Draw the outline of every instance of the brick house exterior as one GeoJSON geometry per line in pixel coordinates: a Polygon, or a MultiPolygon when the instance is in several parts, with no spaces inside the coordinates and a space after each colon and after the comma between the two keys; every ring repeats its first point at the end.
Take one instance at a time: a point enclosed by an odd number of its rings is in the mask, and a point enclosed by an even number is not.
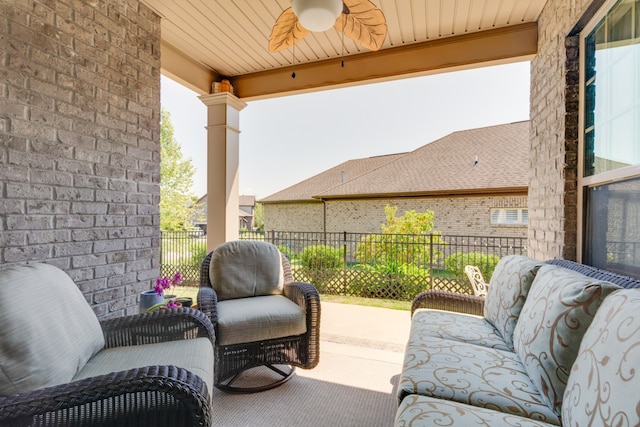
{"type": "Polygon", "coordinates": [[[527,237],[527,224],[491,224],[492,213],[499,209],[527,209],[528,147],[528,121],[457,132],[408,153],[353,160],[337,166],[260,201],[264,204],[265,230],[286,231],[315,231],[377,233],[385,220],[384,207],[388,204],[398,206],[398,215],[407,210],[425,211],[430,209],[435,213],[434,228],[444,234],[517,237],[527,237]],[[508,143],[509,150],[501,149],[508,143]]]}
{"type": "Polygon", "coordinates": [[[72,277],[100,317],[114,317],[137,312],[137,296],[140,291],[151,288],[151,281],[159,275],[160,115],[160,17],[137,1],[49,2],[52,6],[30,1],[20,2],[1,0],[0,9],[0,264],[44,260],[63,269],[72,277]]]}

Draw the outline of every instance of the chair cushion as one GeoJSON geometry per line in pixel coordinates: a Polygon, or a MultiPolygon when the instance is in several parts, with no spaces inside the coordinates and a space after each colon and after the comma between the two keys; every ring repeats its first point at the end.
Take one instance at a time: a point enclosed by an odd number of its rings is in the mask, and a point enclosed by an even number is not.
{"type": "Polygon", "coordinates": [[[431,309],[417,309],[413,315],[411,325],[411,336],[414,343],[423,336],[436,337],[504,350],[511,351],[500,334],[494,326],[482,317],[467,314],[431,309]]]}
{"type": "Polygon", "coordinates": [[[499,411],[559,425],[560,419],[544,401],[529,377],[524,367],[515,353],[452,340],[424,336],[417,340],[411,334],[405,352],[403,368],[398,387],[398,398],[400,402],[409,395],[416,394],[464,403],[469,405],[494,409],[499,411]]]}
{"type": "Polygon", "coordinates": [[[594,317],[582,340],[576,360],[571,370],[565,391],[562,412],[563,423],[568,426],[589,426],[593,425],[620,426],[640,426],[640,398],[638,392],[640,381],[640,289],[625,289],[616,291],[607,297],[594,317]]]}
{"type": "Polygon", "coordinates": [[[0,396],[5,396],[69,382],[93,355],[104,347],[104,335],[95,314],[78,288],[69,276],[57,267],[41,263],[11,266],[0,270],[0,301],[20,301],[3,305],[0,314],[0,324],[2,328],[0,335],[0,396]]]}
{"type": "Polygon", "coordinates": [[[263,296],[222,301],[218,303],[218,321],[216,339],[217,345],[228,345],[253,342],[304,334],[306,330],[306,318],[304,310],[286,297],[278,295],[263,296]]]}
{"type": "Polygon", "coordinates": [[[214,364],[212,343],[207,337],[150,344],[115,347],[102,350],[92,357],[72,380],[78,380],[116,372],[149,366],[164,366],[171,365],[184,368],[199,376],[206,384],[210,393],[213,389],[213,368],[214,364]]]}
{"type": "Polygon", "coordinates": [[[529,375],[546,402],[559,414],[561,410],[562,400],[566,384],[584,334],[605,297],[619,287],[613,284],[588,277],[576,272],[554,265],[545,265],[538,271],[522,311],[514,333],[515,350],[522,361],[529,375]]]}
{"type": "Polygon", "coordinates": [[[277,247],[267,242],[253,241],[234,241],[224,243],[216,248],[212,256],[209,273],[212,286],[216,292],[219,301],[231,299],[257,296],[283,294],[284,278],[281,256],[277,247]]]}
{"type": "Polygon", "coordinates": [[[503,257],[495,267],[485,301],[484,312],[484,317],[495,326],[508,346],[513,350],[513,333],[517,321],[536,273],[542,264],[538,261],[522,256],[515,255],[503,257]]]}
{"type": "Polygon", "coordinates": [[[511,414],[464,404],[456,402],[417,395],[410,395],[403,400],[396,414],[394,427],[421,427],[444,426],[480,426],[503,427],[548,427],[552,425],[547,423],[511,414]]]}

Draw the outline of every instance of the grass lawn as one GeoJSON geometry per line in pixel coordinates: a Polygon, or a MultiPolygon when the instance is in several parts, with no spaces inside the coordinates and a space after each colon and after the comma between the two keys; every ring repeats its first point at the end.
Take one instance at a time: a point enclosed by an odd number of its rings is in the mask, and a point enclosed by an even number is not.
{"type": "MultiPolygon", "coordinates": [[[[399,301],[387,299],[376,299],[351,296],[327,295],[322,293],[321,297],[321,301],[357,305],[361,305],[373,307],[388,308],[393,309],[410,311],[411,307],[411,301],[399,301]]],[[[182,297],[191,297],[195,305],[197,298],[198,288],[190,286],[179,286],[175,288],[177,296],[182,297]]]]}

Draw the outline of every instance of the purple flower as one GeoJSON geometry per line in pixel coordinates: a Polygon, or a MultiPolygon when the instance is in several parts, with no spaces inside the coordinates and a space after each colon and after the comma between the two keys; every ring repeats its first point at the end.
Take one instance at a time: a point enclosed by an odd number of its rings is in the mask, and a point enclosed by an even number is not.
{"type": "Polygon", "coordinates": [[[182,274],[179,272],[177,272],[173,277],[171,281],[171,284],[175,286],[175,285],[179,285],[182,281],[182,274]]]}
{"type": "MultiPolygon", "coordinates": [[[[156,294],[161,297],[165,297],[164,296],[165,291],[169,290],[173,286],[177,286],[182,282],[183,278],[182,274],[178,272],[171,277],[165,276],[156,278],[155,284],[153,289],[156,294]]],[[[164,306],[168,308],[174,308],[178,307],[178,303],[173,300],[167,300],[165,299],[163,303],[161,303],[149,308],[149,312],[159,307],[164,306]]]]}
{"type": "Polygon", "coordinates": [[[163,296],[164,292],[164,289],[160,283],[156,283],[155,287],[154,285],[154,290],[157,295],[159,296],[163,296]]]}
{"type": "Polygon", "coordinates": [[[161,277],[156,279],[156,285],[159,285],[165,290],[169,289],[171,285],[169,278],[165,276],[166,277],[161,277]]]}

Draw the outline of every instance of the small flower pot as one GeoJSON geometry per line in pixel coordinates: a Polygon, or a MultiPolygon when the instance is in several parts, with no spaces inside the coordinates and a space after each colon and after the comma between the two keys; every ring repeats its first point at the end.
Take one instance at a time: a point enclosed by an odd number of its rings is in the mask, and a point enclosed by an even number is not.
{"type": "Polygon", "coordinates": [[[140,293],[139,313],[145,313],[151,307],[157,304],[164,302],[164,297],[159,295],[153,290],[147,290],[140,293]]]}
{"type": "Polygon", "coordinates": [[[179,297],[178,299],[177,297],[177,302],[181,304],[183,308],[184,307],[191,307],[193,303],[193,299],[190,297],[179,297]]]}

